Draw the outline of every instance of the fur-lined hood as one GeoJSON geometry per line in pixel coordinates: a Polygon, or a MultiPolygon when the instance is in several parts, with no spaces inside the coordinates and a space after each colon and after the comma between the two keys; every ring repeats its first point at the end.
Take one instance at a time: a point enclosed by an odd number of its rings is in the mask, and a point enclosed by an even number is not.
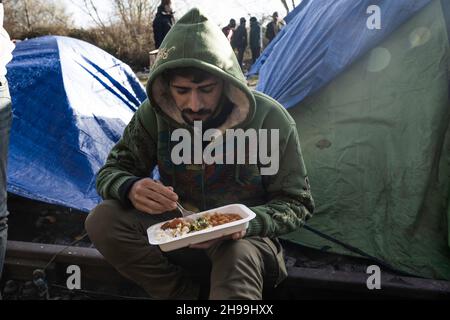
{"type": "Polygon", "coordinates": [[[188,127],[181,115],[169,91],[168,85],[162,78],[162,72],[168,69],[184,67],[195,67],[206,71],[225,80],[225,94],[234,107],[227,119],[218,129],[223,132],[227,129],[236,127],[252,120],[255,110],[255,98],[247,86],[245,78],[241,70],[231,46],[219,27],[212,22],[195,7],[187,13],[174,25],[161,44],[156,60],[152,68],[149,80],[147,84],[147,92],[151,105],[175,127],[188,127]]]}

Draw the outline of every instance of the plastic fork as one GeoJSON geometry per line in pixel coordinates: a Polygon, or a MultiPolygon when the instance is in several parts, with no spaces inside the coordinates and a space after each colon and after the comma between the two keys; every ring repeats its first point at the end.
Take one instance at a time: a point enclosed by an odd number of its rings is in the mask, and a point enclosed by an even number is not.
{"type": "Polygon", "coordinates": [[[181,213],[183,217],[186,217],[190,215],[194,214],[196,213],[185,209],[178,201],[177,203],[176,202],[177,206],[178,209],[181,213]]]}

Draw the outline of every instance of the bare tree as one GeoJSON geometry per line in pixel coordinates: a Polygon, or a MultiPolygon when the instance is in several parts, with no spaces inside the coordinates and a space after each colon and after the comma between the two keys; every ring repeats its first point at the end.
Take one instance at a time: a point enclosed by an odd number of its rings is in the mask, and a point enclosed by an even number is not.
{"type": "Polygon", "coordinates": [[[71,27],[73,23],[70,14],[68,14],[65,6],[60,1],[50,0],[17,0],[5,2],[5,25],[12,34],[21,34],[32,31],[39,28],[46,28],[51,27],[56,29],[59,28],[67,28],[71,27]]]}
{"type": "Polygon", "coordinates": [[[129,33],[134,37],[138,37],[151,22],[157,5],[158,1],[138,0],[114,0],[115,10],[121,22],[129,33]]]}
{"type": "Polygon", "coordinates": [[[159,1],[155,0],[113,0],[113,14],[110,18],[101,17],[99,13],[99,9],[94,0],[71,0],[71,2],[82,10],[92,21],[96,26],[103,29],[114,24],[121,23],[132,35],[136,35],[143,31],[141,27],[148,25],[151,21],[155,10],[159,1]]]}
{"type": "Polygon", "coordinates": [[[107,23],[105,23],[103,18],[100,17],[99,12],[99,11],[93,0],[71,0],[72,4],[76,6],[88,16],[89,16],[92,21],[96,26],[100,28],[105,29],[107,23]]]}
{"type": "Polygon", "coordinates": [[[152,22],[159,0],[112,0],[111,14],[109,16],[101,15],[101,10],[95,0],[71,0],[71,2],[79,7],[92,21],[96,27],[89,30],[95,40],[96,45],[103,48],[114,55],[134,65],[141,65],[148,61],[148,53],[153,46],[153,37],[152,22]]]}

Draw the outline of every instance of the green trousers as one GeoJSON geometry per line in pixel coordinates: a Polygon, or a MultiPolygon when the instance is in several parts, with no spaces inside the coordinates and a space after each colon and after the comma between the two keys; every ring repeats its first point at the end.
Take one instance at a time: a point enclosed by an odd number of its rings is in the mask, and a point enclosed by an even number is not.
{"type": "Polygon", "coordinates": [[[91,241],[104,257],[111,264],[124,276],[144,288],[151,298],[158,299],[196,299],[200,298],[219,299],[262,299],[263,288],[276,287],[287,275],[282,249],[278,241],[259,237],[250,237],[239,240],[225,240],[206,250],[186,248],[164,253],[157,246],[153,246],[148,243],[146,231],[151,225],[175,217],[168,213],[160,215],[152,215],[141,212],[135,209],[124,209],[117,200],[105,200],[88,215],[85,225],[91,241]],[[202,288],[209,293],[204,294],[202,288]]]}

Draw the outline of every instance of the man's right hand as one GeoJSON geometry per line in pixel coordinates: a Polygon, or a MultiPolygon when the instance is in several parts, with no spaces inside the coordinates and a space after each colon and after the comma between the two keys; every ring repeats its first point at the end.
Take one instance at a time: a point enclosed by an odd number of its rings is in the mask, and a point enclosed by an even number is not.
{"type": "Polygon", "coordinates": [[[159,214],[164,212],[171,211],[177,208],[176,203],[178,200],[178,195],[174,192],[172,187],[167,187],[160,183],[149,178],[145,178],[134,183],[128,195],[128,197],[136,209],[151,214],[159,214]]]}

